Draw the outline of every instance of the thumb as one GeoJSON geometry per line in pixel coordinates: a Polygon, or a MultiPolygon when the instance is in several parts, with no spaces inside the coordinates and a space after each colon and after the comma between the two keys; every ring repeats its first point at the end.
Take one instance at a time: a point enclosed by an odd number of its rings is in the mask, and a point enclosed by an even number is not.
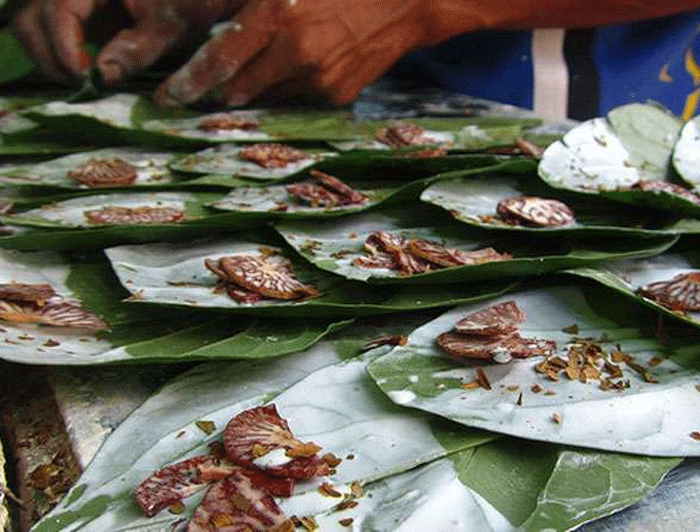
{"type": "Polygon", "coordinates": [[[122,30],[110,41],[103,47],[98,56],[96,62],[98,68],[106,85],[111,86],[149,67],[184,37],[187,30],[187,24],[180,20],[171,20],[167,21],[139,21],[136,27],[122,30]]]}

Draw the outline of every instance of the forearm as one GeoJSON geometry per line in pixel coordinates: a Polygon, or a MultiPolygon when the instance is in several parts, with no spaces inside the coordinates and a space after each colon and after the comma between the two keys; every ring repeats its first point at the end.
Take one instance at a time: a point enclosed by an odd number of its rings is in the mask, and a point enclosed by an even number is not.
{"type": "Polygon", "coordinates": [[[678,13],[700,7],[700,0],[679,0],[672,2],[668,0],[511,0],[507,2],[497,2],[493,0],[423,0],[426,16],[423,20],[424,34],[422,45],[435,44],[458,34],[484,29],[514,29],[556,27],[588,27],[628,21],[654,18],[678,13]]]}

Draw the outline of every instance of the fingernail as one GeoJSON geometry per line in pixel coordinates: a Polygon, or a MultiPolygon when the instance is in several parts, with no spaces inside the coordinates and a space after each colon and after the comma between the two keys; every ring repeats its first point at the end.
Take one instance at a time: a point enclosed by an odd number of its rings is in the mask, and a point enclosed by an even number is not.
{"type": "Polygon", "coordinates": [[[228,105],[233,107],[242,106],[249,102],[249,98],[246,94],[240,93],[235,93],[228,97],[228,105]]]}
{"type": "Polygon", "coordinates": [[[104,83],[109,86],[113,85],[122,80],[124,76],[124,70],[121,64],[113,61],[104,62],[99,65],[99,69],[101,73],[104,83]]]}

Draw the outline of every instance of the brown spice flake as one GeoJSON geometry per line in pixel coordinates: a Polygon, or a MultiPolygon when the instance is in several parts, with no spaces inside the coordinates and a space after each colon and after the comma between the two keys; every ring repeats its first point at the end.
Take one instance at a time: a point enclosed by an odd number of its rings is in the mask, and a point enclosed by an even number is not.
{"type": "Polygon", "coordinates": [[[307,516],[300,517],[296,517],[295,520],[299,522],[297,526],[301,526],[310,532],[314,531],[314,530],[318,529],[318,525],[316,521],[313,517],[307,516]]]}
{"type": "Polygon", "coordinates": [[[350,488],[351,493],[353,497],[358,498],[362,497],[363,495],[363,491],[361,485],[356,481],[355,481],[351,483],[350,488]]]}
{"type": "Polygon", "coordinates": [[[662,363],[663,362],[663,358],[659,357],[652,357],[648,362],[649,366],[651,366],[653,367],[658,365],[662,363]]]}
{"type": "Polygon", "coordinates": [[[342,497],[342,493],[335,489],[330,483],[324,482],[318,488],[319,493],[327,497],[339,498],[342,497]]]}
{"type": "Polygon", "coordinates": [[[208,435],[213,433],[216,429],[215,422],[211,421],[200,420],[195,422],[195,425],[203,432],[208,435]]]}
{"type": "Polygon", "coordinates": [[[55,347],[60,345],[60,342],[57,341],[52,339],[48,339],[47,341],[43,343],[43,346],[48,347],[55,347]]]}
{"type": "Polygon", "coordinates": [[[514,392],[519,390],[520,386],[518,385],[508,385],[506,388],[507,391],[514,392]]]}
{"type": "Polygon", "coordinates": [[[558,424],[560,424],[562,421],[560,414],[556,413],[555,412],[552,416],[552,421],[558,424]]]}
{"type": "Polygon", "coordinates": [[[574,324],[563,328],[562,331],[569,334],[573,334],[575,335],[579,333],[579,328],[577,324],[574,324]]]}
{"type": "Polygon", "coordinates": [[[523,396],[522,392],[521,392],[518,397],[516,401],[516,405],[518,406],[522,406],[523,402],[523,396]]]}
{"type": "Polygon", "coordinates": [[[477,381],[479,386],[487,390],[491,390],[492,388],[490,382],[486,373],[482,368],[477,368],[477,381]]]}
{"type": "Polygon", "coordinates": [[[530,389],[533,393],[539,393],[544,389],[538,384],[536,383],[532,385],[530,389]]]}
{"type": "Polygon", "coordinates": [[[354,521],[353,518],[342,518],[344,519],[340,519],[338,522],[341,526],[345,526],[348,527],[352,525],[354,521]]]}
{"type": "Polygon", "coordinates": [[[690,437],[695,440],[698,441],[700,441],[700,431],[694,431],[690,433],[690,437]]]}
{"type": "Polygon", "coordinates": [[[288,457],[293,458],[310,457],[316,454],[322,447],[317,444],[310,442],[304,443],[300,442],[286,450],[285,455],[288,457]]]}
{"type": "Polygon", "coordinates": [[[335,468],[336,467],[342,463],[342,459],[338,457],[332,453],[326,453],[320,458],[329,465],[329,467],[335,468]]]}
{"type": "Polygon", "coordinates": [[[173,514],[178,515],[183,513],[185,509],[185,506],[180,500],[169,507],[168,511],[173,514]]]}
{"type": "Polygon", "coordinates": [[[334,511],[343,511],[345,510],[354,508],[358,506],[359,504],[355,499],[351,498],[347,498],[339,503],[334,507],[334,511]]]}

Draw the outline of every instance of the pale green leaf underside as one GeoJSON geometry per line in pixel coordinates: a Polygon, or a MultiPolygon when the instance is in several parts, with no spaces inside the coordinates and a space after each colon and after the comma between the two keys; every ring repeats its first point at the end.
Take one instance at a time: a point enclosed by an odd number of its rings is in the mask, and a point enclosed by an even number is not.
{"type": "MultiPolygon", "coordinates": [[[[624,373],[631,387],[615,392],[600,390],[597,383],[561,380],[555,383],[538,374],[534,368],[542,357],[510,361],[505,364],[488,364],[483,366],[493,389],[464,390],[460,384],[475,380],[477,364],[467,362],[461,366],[447,358],[434,342],[438,335],[451,329],[462,316],[489,305],[480,304],[453,310],[414,331],[405,346],[399,346],[370,366],[371,374],[386,393],[399,404],[429,411],[467,425],[530,439],[621,452],[662,456],[697,456],[700,452],[696,442],[690,435],[696,425],[700,398],[695,387],[700,380],[697,371],[684,369],[667,359],[650,370],[660,382],[650,384],[629,367],[624,373]],[[531,387],[537,383],[544,389],[552,389],[552,394],[534,392],[531,387]],[[553,420],[555,414],[562,420],[558,423],[553,420]],[[522,392],[522,405],[516,404],[522,392]]],[[[546,289],[537,289],[502,297],[495,301],[514,300],[527,316],[520,328],[522,336],[556,340],[559,354],[566,356],[566,346],[574,337],[563,329],[576,324],[579,338],[605,338],[602,347],[608,349],[618,346],[646,368],[651,358],[670,356],[682,351],[682,347],[664,348],[654,338],[644,334],[637,316],[626,316],[618,307],[622,302],[611,304],[608,296],[605,305],[593,294],[568,285],[546,289]]]]}

